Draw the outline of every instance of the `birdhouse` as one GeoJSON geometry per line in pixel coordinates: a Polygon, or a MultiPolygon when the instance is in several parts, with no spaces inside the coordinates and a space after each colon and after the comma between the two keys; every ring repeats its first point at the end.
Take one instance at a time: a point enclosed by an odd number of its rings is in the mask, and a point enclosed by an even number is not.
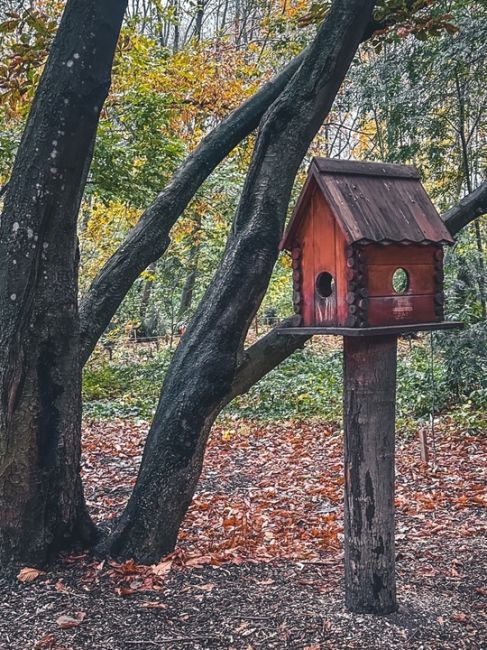
{"type": "Polygon", "coordinates": [[[444,293],[443,288],[443,245],[454,243],[451,236],[423,187],[416,169],[410,166],[314,158],[307,179],[280,247],[291,251],[293,270],[293,297],[295,310],[301,317],[301,326],[310,327],[333,326],[358,328],[438,322],[443,320],[444,293]]]}

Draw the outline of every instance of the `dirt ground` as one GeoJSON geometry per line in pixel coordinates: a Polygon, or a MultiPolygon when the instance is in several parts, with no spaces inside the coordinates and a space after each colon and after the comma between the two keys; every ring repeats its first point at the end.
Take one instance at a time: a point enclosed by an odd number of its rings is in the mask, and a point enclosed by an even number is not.
{"type": "MultiPolygon", "coordinates": [[[[420,461],[417,439],[399,441],[397,456],[397,564],[398,612],[384,617],[350,614],[344,609],[342,587],[341,435],[323,423],[281,423],[264,426],[238,421],[219,425],[212,435],[199,491],[184,523],[177,552],[152,567],[94,559],[87,555],[70,556],[25,583],[11,574],[0,577],[0,649],[5,650],[49,649],[60,650],[187,648],[301,648],[310,650],[352,648],[487,649],[487,571],[485,499],[487,437],[459,431],[447,418],[437,430],[437,468],[427,467],[420,461]]],[[[146,424],[113,421],[86,424],[84,475],[87,498],[95,518],[100,522],[115,517],[126,500],[135,479],[146,424]]]]}

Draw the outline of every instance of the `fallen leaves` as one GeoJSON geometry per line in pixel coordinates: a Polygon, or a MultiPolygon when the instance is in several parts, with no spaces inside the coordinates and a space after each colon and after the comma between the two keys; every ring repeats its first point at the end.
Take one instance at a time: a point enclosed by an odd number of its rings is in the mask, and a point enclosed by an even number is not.
{"type": "Polygon", "coordinates": [[[34,581],[38,577],[45,574],[45,572],[35,568],[29,567],[22,568],[16,578],[21,582],[27,583],[34,581]]]}
{"type": "MultiPolygon", "coordinates": [[[[105,568],[116,584],[116,590],[123,598],[145,592],[160,592],[172,571],[211,565],[217,567],[226,563],[263,562],[279,559],[326,564],[340,572],[343,534],[343,444],[341,432],[315,420],[307,422],[283,422],[264,424],[231,420],[231,440],[222,440],[222,433],[229,429],[229,422],[214,427],[205,458],[205,464],[197,492],[182,526],[176,551],[153,566],[138,565],[132,561],[121,563],[110,561],[105,568]]],[[[483,461],[487,446],[486,438],[461,432],[446,416],[436,428],[437,467],[429,467],[421,460],[419,442],[415,439],[398,437],[396,495],[398,558],[407,558],[407,548],[416,542],[426,542],[433,537],[465,539],[485,534],[485,489],[487,470],[483,461]]],[[[85,463],[83,470],[87,494],[98,518],[106,520],[118,515],[129,496],[137,473],[147,426],[143,422],[113,420],[88,424],[84,436],[85,463]]],[[[435,558],[425,556],[421,571],[424,578],[436,579],[440,573],[450,580],[462,580],[463,571],[457,566],[450,566],[447,572],[439,571],[435,558]]],[[[91,568],[91,579],[97,579],[103,565],[91,568]]]]}
{"type": "Polygon", "coordinates": [[[162,576],[167,575],[171,569],[173,564],[174,560],[173,558],[163,561],[156,565],[152,565],[151,568],[152,572],[157,576],[162,576]]]}
{"type": "Polygon", "coordinates": [[[57,646],[58,640],[54,634],[46,634],[37,641],[34,646],[35,650],[55,650],[57,646]]]}
{"type": "Polygon", "coordinates": [[[457,612],[451,616],[451,620],[455,622],[461,623],[465,623],[468,622],[468,617],[465,613],[461,612],[457,612]]]}

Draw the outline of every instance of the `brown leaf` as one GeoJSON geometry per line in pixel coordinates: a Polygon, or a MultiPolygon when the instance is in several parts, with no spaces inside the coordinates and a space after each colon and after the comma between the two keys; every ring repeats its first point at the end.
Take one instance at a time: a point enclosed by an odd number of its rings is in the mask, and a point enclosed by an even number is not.
{"type": "Polygon", "coordinates": [[[52,650],[56,648],[57,642],[57,637],[53,634],[46,634],[37,641],[34,646],[35,650],[52,650]]]}
{"type": "Polygon", "coordinates": [[[62,615],[56,619],[56,624],[62,629],[68,629],[73,628],[78,626],[82,623],[86,616],[86,612],[78,612],[73,616],[66,615],[62,615]]]}
{"type": "Polygon", "coordinates": [[[45,574],[45,572],[35,568],[27,567],[22,568],[16,578],[21,582],[31,582],[35,580],[39,575],[45,574]]]}
{"type": "Polygon", "coordinates": [[[160,562],[159,564],[151,566],[151,569],[154,574],[158,576],[163,576],[169,573],[172,567],[174,559],[170,559],[160,562]]]}
{"type": "Polygon", "coordinates": [[[135,589],[128,587],[117,587],[115,590],[116,593],[121,596],[126,597],[134,594],[137,593],[137,589],[135,589]]]}
{"type": "Polygon", "coordinates": [[[464,623],[468,620],[468,618],[466,614],[462,612],[457,612],[451,616],[451,620],[455,622],[464,623]]]}
{"type": "Polygon", "coordinates": [[[206,556],[201,556],[197,557],[189,558],[185,563],[186,566],[197,567],[201,567],[212,562],[212,557],[208,555],[204,555],[206,556]]]}

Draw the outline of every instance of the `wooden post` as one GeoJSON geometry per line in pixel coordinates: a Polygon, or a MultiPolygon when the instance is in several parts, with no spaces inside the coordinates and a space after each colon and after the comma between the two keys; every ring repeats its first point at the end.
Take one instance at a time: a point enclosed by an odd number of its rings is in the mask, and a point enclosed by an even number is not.
{"type": "Polygon", "coordinates": [[[397,336],[378,336],[350,337],[344,336],[344,413],[345,447],[344,458],[345,482],[345,581],[346,605],[351,612],[385,614],[396,611],[394,531],[394,479],[395,411],[397,344],[397,336]]]}

